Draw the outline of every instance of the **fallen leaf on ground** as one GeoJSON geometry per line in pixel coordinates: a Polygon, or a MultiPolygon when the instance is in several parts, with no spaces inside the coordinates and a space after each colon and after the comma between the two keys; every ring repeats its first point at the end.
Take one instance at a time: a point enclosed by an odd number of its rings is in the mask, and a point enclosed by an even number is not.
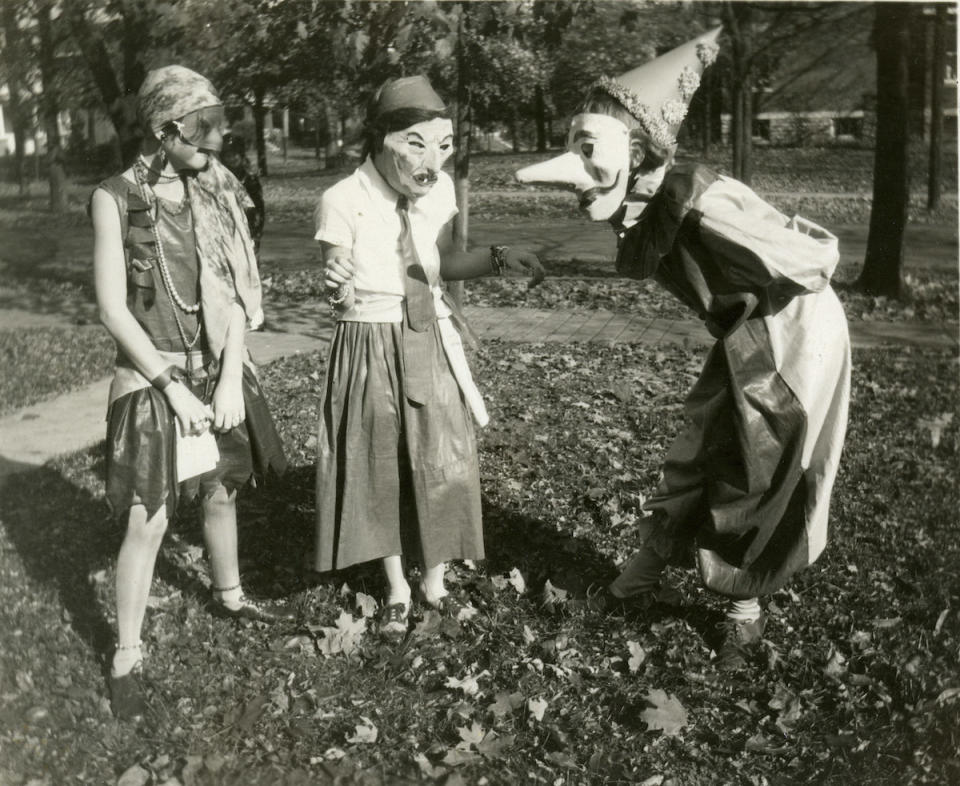
{"type": "Polygon", "coordinates": [[[661,689],[653,689],[646,695],[646,701],[650,705],[643,710],[641,714],[642,719],[650,730],[661,730],[665,736],[675,736],[687,723],[687,711],[675,696],[668,694],[661,689]]]}
{"type": "Polygon", "coordinates": [[[356,650],[359,639],[366,629],[366,617],[355,620],[349,612],[343,610],[337,620],[335,627],[321,627],[324,636],[318,643],[318,650],[325,656],[341,653],[349,655],[356,650]]]}
{"type": "Polygon", "coordinates": [[[637,642],[633,641],[627,641],[628,647],[630,653],[630,657],[628,661],[628,668],[631,673],[636,673],[639,668],[645,660],[647,656],[645,649],[637,642]]]}
{"type": "Polygon", "coordinates": [[[347,743],[360,744],[367,744],[376,743],[378,736],[378,729],[367,717],[361,717],[362,723],[355,725],[355,734],[347,738],[347,743]]]}
{"type": "Polygon", "coordinates": [[[538,697],[529,699],[527,703],[527,707],[531,714],[538,722],[542,720],[545,712],[549,705],[547,701],[538,697]]]}

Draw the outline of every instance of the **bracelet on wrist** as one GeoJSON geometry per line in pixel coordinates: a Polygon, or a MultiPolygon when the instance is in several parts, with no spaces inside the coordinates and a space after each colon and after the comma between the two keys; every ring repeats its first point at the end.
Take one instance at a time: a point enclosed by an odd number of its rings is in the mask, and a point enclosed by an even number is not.
{"type": "Polygon", "coordinates": [[[328,296],[327,301],[329,305],[331,318],[338,319],[338,308],[346,302],[352,293],[352,285],[349,281],[340,286],[328,296]]]}
{"type": "Polygon", "coordinates": [[[500,245],[492,245],[490,248],[490,263],[493,271],[497,276],[502,276],[506,268],[506,255],[508,250],[508,246],[500,245]]]}
{"type": "Polygon", "coordinates": [[[173,376],[174,366],[169,366],[150,380],[150,384],[159,391],[163,392],[174,380],[173,376]]]}
{"type": "Polygon", "coordinates": [[[349,296],[351,288],[349,283],[343,283],[335,291],[328,296],[328,302],[332,307],[344,303],[349,296]]]}

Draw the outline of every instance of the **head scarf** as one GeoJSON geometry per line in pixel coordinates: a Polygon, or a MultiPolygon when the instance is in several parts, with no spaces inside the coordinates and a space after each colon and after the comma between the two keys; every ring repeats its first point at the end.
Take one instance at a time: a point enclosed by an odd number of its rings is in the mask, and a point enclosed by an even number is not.
{"type": "MultiPolygon", "coordinates": [[[[253,244],[243,208],[252,204],[242,185],[215,156],[210,156],[208,166],[186,179],[194,223],[198,258],[200,263],[201,308],[209,347],[216,356],[224,348],[233,303],[239,301],[252,328],[263,322],[261,303],[261,286],[253,244]]],[[[196,110],[222,104],[215,88],[205,77],[185,67],[174,65],[151,70],[146,76],[138,94],[138,115],[144,127],[156,132],[166,124],[196,110]]]]}
{"type": "Polygon", "coordinates": [[[191,69],[177,65],[169,65],[149,71],[143,81],[138,94],[138,119],[143,127],[155,133],[168,123],[182,118],[191,112],[213,106],[220,106],[222,102],[215,88],[209,80],[191,69]]]}

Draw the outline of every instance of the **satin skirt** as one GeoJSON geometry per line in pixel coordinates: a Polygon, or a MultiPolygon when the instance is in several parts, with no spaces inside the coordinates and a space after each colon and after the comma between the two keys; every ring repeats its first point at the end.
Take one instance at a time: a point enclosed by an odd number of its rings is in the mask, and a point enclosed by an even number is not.
{"type": "Polygon", "coordinates": [[[426,568],[451,559],[480,559],[484,557],[478,460],[473,420],[445,353],[437,324],[431,328],[431,339],[423,360],[433,381],[428,402],[416,404],[405,397],[401,323],[339,322],[333,337],[321,405],[316,486],[315,570],[328,571],[401,553],[410,563],[426,568]]]}
{"type": "MultiPolygon", "coordinates": [[[[280,474],[286,470],[287,463],[282,444],[255,372],[244,364],[242,383],[246,421],[224,433],[215,432],[220,458],[215,470],[177,483],[175,437],[176,417],[164,394],[152,387],[138,389],[121,396],[110,404],[107,415],[106,462],[106,498],[114,514],[122,517],[133,504],[143,504],[150,518],[165,504],[171,515],[181,498],[190,499],[210,494],[221,484],[230,492],[263,478],[271,471],[280,474]]],[[[193,392],[207,404],[212,400],[217,376],[212,374],[188,383],[193,392]]]]}

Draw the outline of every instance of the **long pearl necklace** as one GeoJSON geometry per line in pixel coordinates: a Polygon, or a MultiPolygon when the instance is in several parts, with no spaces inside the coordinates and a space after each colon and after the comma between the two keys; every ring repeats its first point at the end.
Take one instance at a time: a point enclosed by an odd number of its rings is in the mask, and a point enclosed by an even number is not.
{"type": "MultiPolygon", "coordinates": [[[[175,322],[186,350],[189,352],[198,343],[202,330],[202,320],[198,319],[196,332],[192,339],[188,339],[176,308],[187,314],[197,314],[201,306],[200,302],[193,304],[187,304],[175,288],[167,263],[156,220],[151,219],[151,229],[155,242],[158,266],[164,285],[169,297],[176,307],[173,312],[175,322]]],[[[147,168],[141,159],[136,162],[133,168],[138,187],[144,200],[147,204],[151,203],[147,191],[145,172],[147,168]]],[[[153,195],[155,200],[159,199],[154,191],[153,195]]]]}

